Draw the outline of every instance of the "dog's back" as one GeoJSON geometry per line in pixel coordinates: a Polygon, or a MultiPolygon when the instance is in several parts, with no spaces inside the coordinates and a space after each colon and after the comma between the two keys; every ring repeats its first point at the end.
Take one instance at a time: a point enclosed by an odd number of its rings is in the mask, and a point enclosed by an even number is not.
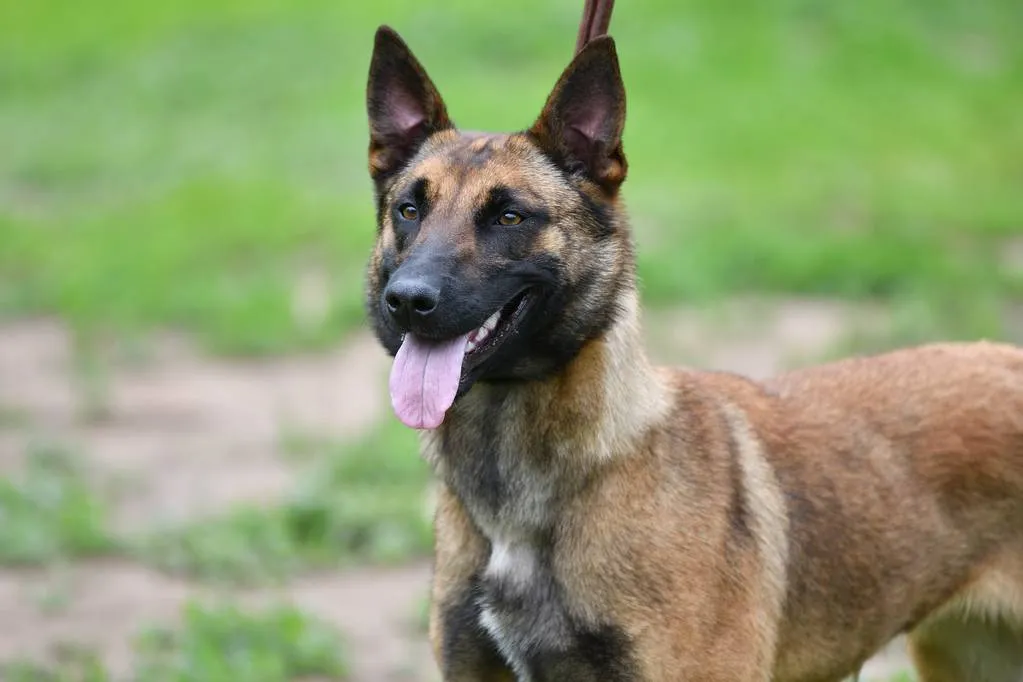
{"type": "Polygon", "coordinates": [[[755,388],[710,374],[703,379],[746,414],[788,506],[788,551],[784,619],[779,631],[776,679],[815,679],[807,673],[827,669],[826,660],[847,661],[852,650],[865,658],[896,634],[917,628],[913,644],[922,669],[937,655],[945,669],[962,669],[967,676],[935,679],[1016,680],[1020,678],[984,672],[1002,666],[1018,676],[1023,657],[1020,637],[1011,637],[1012,628],[1023,628],[1023,351],[1007,345],[979,343],[933,345],[866,358],[856,358],[786,374],[755,388]],[[940,638],[939,654],[929,642],[940,638]]]}

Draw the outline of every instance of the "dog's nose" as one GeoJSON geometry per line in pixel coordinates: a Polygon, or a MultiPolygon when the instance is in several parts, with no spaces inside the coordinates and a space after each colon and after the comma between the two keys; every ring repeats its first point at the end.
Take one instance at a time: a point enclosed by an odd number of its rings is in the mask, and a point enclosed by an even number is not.
{"type": "Polygon", "coordinates": [[[437,288],[424,280],[419,278],[401,278],[393,281],[386,287],[384,295],[385,303],[390,314],[398,324],[407,329],[416,321],[424,321],[436,310],[439,301],[440,293],[437,288]]]}

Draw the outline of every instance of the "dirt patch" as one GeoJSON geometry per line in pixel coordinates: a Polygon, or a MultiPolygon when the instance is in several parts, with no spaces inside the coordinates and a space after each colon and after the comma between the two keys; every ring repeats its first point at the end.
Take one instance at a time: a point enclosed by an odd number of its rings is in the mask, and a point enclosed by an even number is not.
{"type": "MultiPolygon", "coordinates": [[[[33,439],[65,443],[86,459],[90,474],[102,483],[116,482],[115,519],[119,531],[133,532],[159,523],[203,516],[242,501],[273,501],[292,484],[293,472],[283,443],[294,435],[345,440],[368,433],[389,408],[385,388],[389,360],[367,333],[355,334],[334,352],[266,361],[215,360],[201,355],[187,340],[175,335],[159,335],[146,346],[143,357],[126,360],[115,350],[100,358],[102,376],[83,379],[70,333],[56,320],[36,320],[0,325],[0,467],[9,472],[19,468],[33,439]],[[102,401],[101,418],[86,419],[97,399],[102,401]]],[[[16,656],[45,657],[58,643],[74,643],[100,652],[116,674],[128,671],[132,639],[144,626],[174,621],[185,599],[208,591],[126,560],[84,561],[40,570],[0,570],[0,661],[16,656]]],[[[241,593],[246,600],[290,600],[338,625],[350,643],[350,663],[356,682],[435,679],[427,642],[412,626],[428,585],[428,566],[420,564],[400,569],[354,571],[303,578],[282,589],[241,593]]]]}
{"type": "MultiPolygon", "coordinates": [[[[273,501],[292,484],[293,474],[284,442],[294,435],[347,439],[367,433],[389,410],[385,386],[389,360],[367,333],[355,334],[333,352],[266,361],[216,360],[203,356],[182,336],[159,335],[134,360],[114,351],[102,356],[93,374],[84,373],[67,329],[55,320],[36,320],[0,325],[0,471],[19,468],[29,441],[40,438],[70,444],[87,462],[98,482],[116,481],[116,526],[127,533],[158,523],[202,516],[242,501],[273,501]]],[[[42,656],[58,641],[95,647],[117,671],[127,669],[132,637],[145,625],[173,621],[187,597],[204,594],[205,588],[166,576],[124,560],[85,561],[41,570],[0,570],[0,660],[16,655],[42,656]]],[[[808,300],[766,301],[742,300],[705,309],[685,308],[649,312],[646,321],[648,345],[656,361],[729,370],[761,377],[829,354],[850,332],[885,322],[877,310],[828,301],[808,300]]],[[[394,570],[358,570],[303,577],[280,589],[244,592],[243,598],[255,600],[286,599],[337,625],[347,637],[355,682],[432,681],[438,679],[424,634],[413,627],[428,585],[429,566],[418,564],[394,570]]],[[[897,646],[865,668],[863,679],[883,679],[905,664],[897,646]]]]}
{"type": "MultiPolygon", "coordinates": [[[[54,645],[69,643],[100,651],[114,676],[130,674],[132,640],[146,626],[174,624],[187,598],[224,595],[164,575],[142,566],[118,560],[86,561],[45,570],[0,570],[0,604],[4,605],[5,618],[0,619],[0,661],[20,657],[46,659],[54,645]]],[[[292,603],[336,625],[345,637],[353,681],[364,682],[432,681],[437,679],[424,635],[415,629],[416,610],[426,593],[430,569],[423,563],[397,569],[361,570],[307,577],[279,590],[235,591],[230,595],[250,604],[292,603]]]]}
{"type": "Polygon", "coordinates": [[[748,298],[721,302],[705,307],[682,307],[648,310],[644,321],[648,347],[653,360],[666,364],[686,364],[709,369],[730,371],[761,379],[794,367],[818,361],[831,356],[839,345],[853,334],[877,333],[891,325],[887,312],[879,307],[833,300],[811,299],[793,299],[773,300],[748,298]]]}
{"type": "Polygon", "coordinates": [[[23,427],[0,440],[0,466],[17,466],[29,440],[42,438],[67,443],[84,454],[99,478],[119,481],[115,520],[120,530],[131,531],[151,524],[211,513],[241,501],[275,500],[292,482],[292,472],[281,444],[291,434],[311,434],[340,440],[357,437],[368,431],[387,410],[386,385],[387,358],[368,334],[357,334],[335,352],[269,361],[227,361],[205,358],[180,336],[164,335],[153,339],[142,362],[119,362],[115,356],[101,359],[97,377],[83,377],[70,335],[63,325],[48,319],[0,326],[0,404],[24,417],[23,427]],[[96,401],[102,418],[84,419],[82,415],[97,411],[96,401]]]}
{"type": "Polygon", "coordinates": [[[156,623],[173,621],[185,599],[194,589],[183,583],[134,564],[118,561],[99,561],[55,567],[43,571],[9,570],[0,572],[0,601],[7,617],[0,619],[0,661],[20,657],[43,659],[49,655],[51,647],[62,644],[80,645],[102,652],[104,659],[117,675],[129,670],[131,643],[141,629],[156,623]]]}
{"type": "Polygon", "coordinates": [[[288,587],[289,598],[306,610],[336,624],[345,634],[351,651],[358,654],[352,658],[353,679],[368,682],[395,682],[402,680],[421,682],[434,682],[440,679],[425,634],[416,628],[419,608],[428,593],[430,569],[426,563],[389,570],[359,570],[340,575],[319,576],[302,579],[288,587]]]}

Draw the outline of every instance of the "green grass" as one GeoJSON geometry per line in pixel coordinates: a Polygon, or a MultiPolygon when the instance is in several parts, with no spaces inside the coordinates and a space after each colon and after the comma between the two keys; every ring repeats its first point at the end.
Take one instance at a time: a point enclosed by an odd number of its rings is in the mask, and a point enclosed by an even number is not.
{"type": "Polygon", "coordinates": [[[244,505],[220,517],[198,520],[183,527],[156,531],[140,545],[139,556],[164,570],[218,582],[255,582],[279,580],[301,570],[359,562],[392,563],[427,554],[431,547],[431,532],[424,491],[428,477],[427,467],[416,455],[416,435],[411,431],[390,422],[375,435],[356,445],[331,446],[288,499],[278,505],[258,507],[244,505]]]}
{"type": "Polygon", "coordinates": [[[137,677],[141,680],[202,680],[212,682],[268,682],[315,676],[327,676],[331,679],[341,679],[345,668],[339,637],[332,628],[291,606],[282,606],[260,612],[252,612],[230,605],[206,607],[193,603],[184,608],[184,625],[178,630],[164,628],[147,631],[138,641],[139,663],[137,677]]]}
{"type": "MultiPolygon", "coordinates": [[[[301,679],[346,680],[343,648],[338,633],[331,627],[291,606],[278,606],[260,610],[246,609],[227,603],[208,606],[192,602],[183,607],[183,623],[177,628],[160,627],[144,631],[135,641],[132,682],[281,682],[301,679]]],[[[10,682],[108,682],[115,679],[94,653],[64,646],[56,655],[56,663],[48,665],[25,661],[11,663],[0,667],[4,679],[10,682]]]]}
{"type": "Polygon", "coordinates": [[[101,496],[89,486],[79,460],[62,449],[39,445],[30,451],[25,468],[17,476],[0,478],[0,564],[34,564],[65,558],[95,555],[111,551],[117,544],[108,532],[106,507],[101,496]]]}
{"type": "Polygon", "coordinates": [[[31,660],[15,660],[0,664],[0,671],[7,682],[112,682],[112,678],[106,667],[95,652],[75,646],[58,646],[53,653],[53,663],[44,664],[31,660]]]}
{"type": "MultiPolygon", "coordinates": [[[[86,12],[68,0],[8,2],[0,10],[0,315],[58,312],[85,333],[170,326],[192,330],[214,351],[269,352],[330,343],[360,320],[362,268],[373,234],[372,204],[366,171],[363,92],[373,30],[382,21],[398,27],[435,77],[457,122],[469,128],[514,129],[528,125],[570,54],[580,4],[524,0],[505,8],[461,0],[434,7],[406,0],[370,3],[274,0],[152,3],[99,0],[86,12]],[[322,281],[323,304],[312,315],[295,312],[310,272],[322,281]]],[[[998,267],[998,251],[1006,239],[1023,231],[1023,87],[1023,6],[1014,0],[872,0],[841,4],[822,0],[772,0],[739,10],[712,0],[656,1],[619,5],[613,22],[630,95],[626,147],[632,169],[626,192],[639,242],[641,274],[650,301],[663,304],[753,290],[916,300],[936,313],[935,335],[1000,334],[998,316],[970,314],[974,301],[987,310],[1023,292],[1023,275],[998,267]]]]}

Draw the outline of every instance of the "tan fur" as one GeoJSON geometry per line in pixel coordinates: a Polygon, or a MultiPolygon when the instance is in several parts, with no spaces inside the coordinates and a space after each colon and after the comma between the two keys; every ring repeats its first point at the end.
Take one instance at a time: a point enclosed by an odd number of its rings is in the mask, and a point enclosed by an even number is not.
{"type": "MultiPolygon", "coordinates": [[[[645,680],[839,681],[895,635],[934,614],[938,623],[1003,622],[975,648],[1001,637],[1007,642],[1003,660],[990,660],[992,670],[1023,651],[1023,399],[1023,351],[995,344],[937,345],[786,374],[761,386],[732,375],[646,369],[633,309],[608,337],[587,347],[562,379],[533,392],[543,410],[522,410],[522,435],[567,426],[565,456],[583,470],[600,473],[565,512],[558,526],[565,541],[555,567],[578,612],[596,619],[612,614],[634,638],[645,680]],[[749,508],[751,542],[737,541],[726,517],[733,481],[728,475],[728,439],[734,440],[749,508]],[[803,493],[824,494],[831,504],[815,516],[794,522],[785,496],[803,493]],[[790,544],[804,545],[798,557],[787,550],[790,544]],[[802,574],[802,585],[793,585],[793,573],[802,574]]],[[[938,658],[924,650],[917,653],[924,682],[980,680],[1018,682],[1019,677],[984,677],[982,667],[961,678],[943,673],[938,658]]],[[[486,534],[467,532],[460,546],[457,572],[466,572],[466,547],[480,548],[486,534]]],[[[438,515],[439,533],[447,523],[472,528],[462,512],[438,515]]],[[[456,581],[439,554],[437,582],[456,581]]]]}
{"type": "MultiPolygon", "coordinates": [[[[1023,356],[1019,349],[992,344],[936,345],[798,371],[758,384],[734,375],[650,367],[642,348],[636,291],[630,287],[620,294],[621,318],[604,337],[588,343],[564,372],[509,399],[501,427],[505,443],[520,443],[528,478],[538,486],[510,516],[529,526],[529,515],[547,504],[550,482],[540,477],[545,463],[527,459],[537,437],[554,444],[565,485],[587,478],[569,506],[559,510],[559,548],[554,567],[572,610],[586,620],[620,622],[634,644],[643,680],[773,680],[777,682],[830,682],[851,674],[891,637],[921,625],[911,637],[923,682],[1021,682],[998,667],[1023,674],[1015,659],[1023,649],[1023,356]],[[746,501],[749,539],[729,525],[729,505],[738,487],[746,501]],[[949,673],[950,631],[965,647],[969,673],[949,673]],[[988,678],[970,650],[995,659],[988,678]],[[801,496],[824,500],[800,512],[795,503],[801,496]]],[[[469,216],[494,183],[508,183],[541,197],[557,211],[533,249],[563,256],[571,278],[597,267],[610,278],[619,268],[631,268],[628,243],[591,255],[569,218],[577,199],[561,189],[544,159],[519,136],[469,136],[466,142],[452,134],[435,135],[406,174],[430,179],[436,209],[417,239],[455,239],[468,253],[476,248],[469,216]],[[470,172],[463,170],[465,151],[491,154],[470,172]]],[[[441,658],[440,612],[453,595],[488,564],[494,542],[518,542],[515,530],[488,525],[445,489],[437,516],[437,564],[430,635],[441,658]]],[[[480,385],[461,401],[450,419],[474,423],[488,418],[482,407],[488,387],[480,385]]],[[[443,480],[449,467],[434,435],[426,435],[423,452],[443,480]]],[[[478,665],[490,676],[449,679],[514,680],[503,664],[478,665]]]]}

